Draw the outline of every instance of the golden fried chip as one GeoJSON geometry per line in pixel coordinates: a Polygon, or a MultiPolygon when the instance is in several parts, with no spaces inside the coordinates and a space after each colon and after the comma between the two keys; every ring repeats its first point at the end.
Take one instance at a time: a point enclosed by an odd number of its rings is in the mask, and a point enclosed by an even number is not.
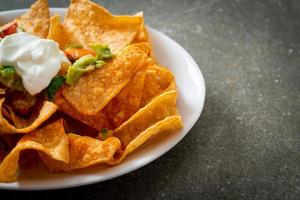
{"type": "Polygon", "coordinates": [[[110,62],[106,64],[103,68],[97,69],[91,72],[84,75],[73,85],[64,87],[62,92],[64,97],[76,110],[82,114],[87,115],[95,115],[103,108],[107,105],[109,101],[115,97],[128,83],[136,72],[142,67],[146,65],[147,57],[143,50],[133,45],[129,45],[123,49],[117,57],[110,62]]]}
{"type": "MultiPolygon", "coordinates": [[[[58,42],[63,42],[59,44],[63,49],[66,44],[81,44],[88,48],[88,44],[93,43],[97,43],[108,44],[114,54],[118,53],[121,49],[127,45],[132,43],[137,36],[143,38],[140,33],[142,31],[143,20],[142,16],[114,16],[108,11],[104,8],[97,4],[87,0],[73,0],[67,12],[63,25],[63,30],[68,37],[65,41],[58,40],[58,42]]],[[[53,38],[49,37],[52,39],[56,39],[57,37],[53,38]]]]}
{"type": "Polygon", "coordinates": [[[137,16],[141,16],[143,20],[143,22],[141,26],[141,28],[138,34],[135,39],[132,43],[136,43],[147,42],[149,45],[150,52],[150,56],[153,60],[154,61],[155,61],[156,63],[155,58],[154,52],[152,47],[152,43],[149,36],[147,28],[144,23],[144,21],[143,12],[140,12],[135,15],[137,16]]]}
{"type": "MultiPolygon", "coordinates": [[[[78,35],[72,35],[68,33],[67,32],[65,27],[61,22],[61,18],[59,15],[55,15],[50,18],[50,23],[49,32],[47,38],[55,41],[59,44],[60,48],[61,49],[65,49],[67,45],[74,44],[79,44],[77,41],[76,36],[78,35]],[[74,37],[76,38],[73,38],[74,37]]],[[[88,44],[84,45],[87,46],[88,44]]]]}
{"type": "Polygon", "coordinates": [[[139,109],[143,92],[146,71],[147,70],[143,69],[136,73],[131,82],[114,98],[110,101],[106,107],[104,107],[103,112],[113,125],[113,129],[119,126],[130,117],[139,109]]]}
{"type": "Polygon", "coordinates": [[[137,16],[138,16],[142,18],[142,21],[140,29],[133,43],[148,42],[150,45],[150,41],[148,32],[146,27],[144,23],[144,21],[143,12],[139,12],[134,15],[137,16]]]}
{"type": "Polygon", "coordinates": [[[124,146],[126,146],[136,137],[142,132],[149,127],[161,120],[169,116],[177,114],[176,105],[177,91],[172,90],[162,94],[155,98],[144,107],[142,108],[113,132],[114,136],[119,138],[124,146]]]}
{"type": "MultiPolygon", "coordinates": [[[[2,112],[0,112],[0,135],[3,134],[25,133],[28,133],[34,130],[51,116],[57,110],[57,106],[51,102],[45,101],[40,111],[39,110],[39,114],[37,117],[32,123],[32,124],[27,127],[23,128],[18,128],[12,125],[6,120],[2,114],[2,112]]],[[[1,99],[0,100],[0,111],[2,111],[3,104],[5,99],[3,98],[1,99]]]]}
{"type": "Polygon", "coordinates": [[[74,134],[68,134],[69,144],[69,162],[67,163],[62,162],[48,158],[42,156],[41,158],[51,171],[67,171],[75,169],[83,168],[101,163],[106,163],[112,160],[114,155],[116,151],[120,148],[121,144],[118,138],[111,137],[103,141],[86,136],[82,136],[74,134]]]}
{"type": "Polygon", "coordinates": [[[167,117],[166,118],[162,120],[151,126],[142,132],[136,137],[127,145],[125,150],[123,152],[119,153],[120,156],[113,160],[108,163],[114,165],[119,163],[130,153],[136,149],[148,140],[153,136],[162,133],[176,130],[182,128],[182,121],[180,116],[178,115],[175,115],[167,117]]]}
{"type": "MultiPolygon", "coordinates": [[[[132,44],[130,46],[138,47],[139,48],[143,51],[144,51],[145,54],[149,55],[151,50],[151,44],[147,42],[142,42],[138,43],[132,44]]],[[[148,65],[152,64],[152,62],[151,58],[148,58],[147,61],[148,65]]]]}
{"type": "Polygon", "coordinates": [[[17,22],[18,26],[22,28],[27,32],[42,38],[46,38],[48,34],[49,30],[49,24],[50,14],[47,0],[37,0],[31,7],[29,11],[25,14],[19,17],[15,20],[17,22]]]}
{"type": "Polygon", "coordinates": [[[160,94],[164,91],[168,89],[170,86],[170,89],[174,89],[176,88],[174,76],[173,75],[168,69],[160,67],[159,67],[155,65],[150,67],[149,67],[146,74],[145,83],[147,83],[144,88],[141,106],[145,105],[152,99],[156,96],[160,94]]]}
{"type": "Polygon", "coordinates": [[[106,128],[110,129],[111,127],[105,115],[100,110],[97,114],[93,115],[85,115],[81,114],[72,107],[64,98],[61,94],[60,91],[56,96],[54,102],[59,108],[59,110],[60,110],[68,115],[97,130],[100,131],[104,128],[106,128]]]}
{"type": "Polygon", "coordinates": [[[19,167],[18,162],[21,151],[31,149],[42,152],[45,157],[60,161],[61,162],[69,162],[68,142],[68,138],[64,131],[62,120],[59,120],[42,128],[25,135],[21,139],[17,144],[15,148],[6,156],[0,165],[0,182],[11,182],[16,180],[17,172],[19,167]]]}
{"type": "Polygon", "coordinates": [[[113,129],[117,127],[135,113],[139,109],[143,92],[144,83],[146,72],[145,68],[136,73],[131,82],[114,98],[100,111],[94,115],[85,115],[81,114],[72,107],[64,98],[59,92],[56,96],[54,102],[59,108],[63,112],[87,125],[100,131],[104,128],[113,129]]]}
{"type": "Polygon", "coordinates": [[[55,15],[50,18],[50,22],[49,33],[47,37],[49,39],[55,40],[60,46],[60,47],[62,50],[64,46],[68,44],[65,43],[69,40],[67,38],[68,36],[65,32],[62,24],[60,23],[61,19],[59,15],[55,15]]]}

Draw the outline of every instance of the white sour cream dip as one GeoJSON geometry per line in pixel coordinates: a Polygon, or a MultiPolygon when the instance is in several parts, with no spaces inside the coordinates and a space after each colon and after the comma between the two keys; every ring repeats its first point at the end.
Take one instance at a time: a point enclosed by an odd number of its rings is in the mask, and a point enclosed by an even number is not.
{"type": "Polygon", "coordinates": [[[59,71],[63,62],[69,63],[69,60],[59,48],[58,44],[55,41],[47,39],[42,39],[25,32],[21,32],[6,36],[0,43],[0,65],[5,66],[11,66],[15,68],[16,72],[22,79],[23,85],[26,90],[32,95],[39,93],[49,85],[53,77],[55,77],[59,71]]]}

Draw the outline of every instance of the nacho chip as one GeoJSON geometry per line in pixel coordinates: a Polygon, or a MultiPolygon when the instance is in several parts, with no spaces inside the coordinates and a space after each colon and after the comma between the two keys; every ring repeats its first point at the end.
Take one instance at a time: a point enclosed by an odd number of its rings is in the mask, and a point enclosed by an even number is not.
{"type": "Polygon", "coordinates": [[[27,32],[42,38],[46,38],[48,34],[49,30],[49,24],[50,14],[47,0],[37,0],[31,7],[29,11],[15,20],[17,22],[18,26],[22,28],[27,32]]]}
{"type": "Polygon", "coordinates": [[[64,131],[62,120],[59,120],[42,128],[30,133],[23,136],[16,146],[5,158],[0,165],[0,182],[11,182],[16,180],[17,172],[19,167],[18,163],[20,154],[23,150],[33,149],[37,151],[42,152],[45,157],[49,158],[63,162],[68,162],[69,160],[68,144],[68,140],[67,136],[64,131]]]}
{"type": "Polygon", "coordinates": [[[69,162],[67,163],[57,161],[58,159],[53,160],[53,159],[41,156],[42,159],[49,169],[56,172],[61,171],[67,171],[75,169],[83,168],[101,163],[106,163],[112,160],[114,155],[116,151],[120,148],[121,144],[118,138],[111,137],[104,141],[102,141],[86,136],[82,136],[70,133],[72,134],[68,134],[69,144],[69,162]]]}
{"type": "MultiPolygon", "coordinates": [[[[88,48],[88,44],[92,43],[96,43],[109,44],[110,48],[114,54],[118,53],[121,49],[127,45],[132,43],[137,36],[141,30],[143,24],[143,20],[142,16],[114,16],[108,11],[104,8],[97,4],[87,0],[73,0],[67,12],[63,25],[64,29],[63,30],[68,37],[67,40],[59,44],[63,49],[66,44],[81,44],[88,48]]],[[[61,40],[57,41],[60,42],[61,40]]]]}
{"type": "Polygon", "coordinates": [[[152,137],[158,134],[160,134],[166,132],[174,131],[178,129],[182,128],[182,121],[180,116],[178,115],[172,115],[174,116],[169,116],[146,129],[146,130],[142,132],[127,145],[125,150],[123,152],[119,153],[119,157],[109,162],[109,164],[114,165],[120,163],[125,157],[144,143],[152,137]]]}
{"type": "Polygon", "coordinates": [[[150,40],[147,28],[146,27],[144,21],[144,16],[143,11],[137,13],[133,16],[138,16],[142,18],[142,22],[140,28],[140,29],[133,42],[134,43],[146,42],[150,44],[150,40]]]}
{"type": "Polygon", "coordinates": [[[114,129],[120,125],[136,112],[140,107],[143,90],[146,71],[144,68],[136,73],[131,82],[114,98],[100,111],[94,115],[82,115],[77,111],[66,101],[62,95],[58,93],[55,99],[54,103],[58,106],[60,110],[74,118],[86,124],[87,125],[100,131],[104,128],[110,129],[114,129]]]}
{"type": "MultiPolygon", "coordinates": [[[[151,44],[147,42],[141,42],[139,43],[132,44],[129,46],[133,46],[139,48],[146,54],[149,56],[150,54],[151,48],[151,44]]],[[[151,64],[152,64],[152,62],[151,58],[148,58],[147,61],[148,65],[151,64]]]]}
{"type": "Polygon", "coordinates": [[[165,68],[159,67],[156,65],[152,65],[154,66],[149,67],[146,74],[145,83],[147,83],[144,88],[142,100],[142,106],[146,105],[148,102],[156,96],[160,94],[171,86],[173,86],[169,89],[175,89],[176,87],[174,77],[172,73],[167,69],[165,68]]]}
{"type": "Polygon", "coordinates": [[[100,110],[97,114],[93,115],[83,115],[81,114],[72,107],[64,98],[61,94],[61,92],[60,92],[56,95],[54,103],[58,106],[61,111],[89,126],[99,131],[103,129],[101,128],[111,128],[111,127],[105,115],[100,110]]]}
{"type": "Polygon", "coordinates": [[[117,127],[135,113],[139,109],[141,101],[143,91],[145,75],[147,70],[143,69],[136,73],[131,82],[114,98],[100,111],[94,115],[85,115],[81,114],[72,107],[64,98],[59,92],[56,96],[54,103],[58,106],[61,111],[78,120],[91,127],[100,131],[104,128],[113,129],[117,127]]]}
{"type": "MultiPolygon", "coordinates": [[[[57,106],[51,102],[45,101],[40,111],[39,110],[39,114],[37,117],[32,123],[32,124],[27,127],[22,128],[18,128],[12,125],[6,120],[1,112],[0,113],[0,135],[3,134],[7,134],[24,133],[28,133],[34,130],[50,117],[57,109],[57,106]]],[[[0,111],[1,111],[2,111],[3,104],[5,99],[3,98],[1,99],[0,100],[0,111]]]]}
{"type": "Polygon", "coordinates": [[[115,131],[114,129],[113,135],[121,140],[123,146],[126,146],[135,138],[142,132],[149,127],[153,125],[159,121],[169,116],[177,114],[176,105],[177,92],[173,90],[164,93],[157,97],[152,100],[151,102],[141,109],[119,127],[115,131]]]}
{"type": "Polygon", "coordinates": [[[103,112],[113,125],[113,129],[119,126],[131,116],[140,108],[141,100],[143,92],[146,71],[147,70],[143,69],[136,73],[134,77],[130,83],[114,98],[113,98],[103,110],[103,112]]]}
{"type": "Polygon", "coordinates": [[[142,23],[141,28],[135,39],[132,43],[136,43],[147,42],[149,44],[150,50],[150,57],[156,62],[154,58],[155,58],[154,52],[152,46],[152,45],[148,32],[147,28],[144,23],[144,21],[143,12],[140,12],[135,15],[135,16],[139,16],[142,17],[143,22],[142,23]]]}
{"type": "Polygon", "coordinates": [[[63,49],[65,48],[62,48],[68,44],[68,36],[65,32],[62,24],[60,23],[61,19],[59,15],[55,15],[50,18],[50,20],[49,33],[47,37],[49,39],[51,39],[57,42],[62,50],[63,49]]]}
{"type": "Polygon", "coordinates": [[[110,62],[106,64],[103,68],[97,69],[92,72],[88,73],[83,76],[73,85],[64,87],[62,92],[64,97],[76,110],[82,114],[87,115],[93,115],[97,114],[100,110],[106,106],[111,99],[112,99],[126,86],[133,76],[141,67],[146,65],[147,57],[143,50],[135,46],[130,45],[123,49],[117,57],[110,62]]]}

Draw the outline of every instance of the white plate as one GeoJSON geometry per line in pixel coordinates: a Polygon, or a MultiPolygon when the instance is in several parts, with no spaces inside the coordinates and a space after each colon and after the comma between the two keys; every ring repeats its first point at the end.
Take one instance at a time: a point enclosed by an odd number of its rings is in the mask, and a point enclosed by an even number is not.
{"type": "MultiPolygon", "coordinates": [[[[159,63],[169,68],[175,75],[177,84],[179,89],[178,108],[183,120],[184,128],[176,132],[165,135],[161,135],[152,139],[127,157],[121,164],[112,167],[104,166],[96,166],[82,170],[78,170],[72,173],[64,173],[52,174],[44,169],[23,170],[18,179],[18,182],[10,183],[0,183],[0,189],[28,190],[55,189],[61,188],[65,188],[85,185],[103,181],[120,176],[135,170],[151,162],[164,154],[179,142],[189,131],[197,121],[202,111],[205,97],[205,85],[203,77],[199,67],[193,59],[178,43],[156,30],[149,28],[149,33],[152,40],[155,54],[159,63]]],[[[26,12],[26,9],[0,12],[0,24],[3,24],[26,12]]],[[[55,8],[50,11],[64,16],[65,9],[55,8]]]]}

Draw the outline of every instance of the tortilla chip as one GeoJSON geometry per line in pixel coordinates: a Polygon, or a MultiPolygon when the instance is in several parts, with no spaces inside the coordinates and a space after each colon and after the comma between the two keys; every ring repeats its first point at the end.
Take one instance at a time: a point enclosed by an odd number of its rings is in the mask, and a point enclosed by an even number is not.
{"type": "Polygon", "coordinates": [[[152,137],[158,134],[160,134],[166,132],[174,131],[183,127],[182,122],[180,115],[172,115],[174,116],[169,116],[146,129],[146,130],[142,132],[126,146],[126,148],[123,152],[119,153],[119,157],[109,162],[109,164],[114,165],[120,163],[125,157],[144,143],[152,137]]]}
{"type": "Polygon", "coordinates": [[[103,110],[103,112],[111,123],[113,124],[113,128],[115,128],[119,126],[136,112],[137,112],[140,107],[143,91],[146,72],[145,68],[136,73],[134,77],[130,83],[114,98],[113,98],[103,110]]]}
{"type": "Polygon", "coordinates": [[[75,169],[83,168],[101,163],[106,163],[112,160],[114,155],[116,151],[120,148],[121,144],[118,138],[111,137],[103,141],[86,136],[82,136],[70,133],[72,134],[68,134],[69,144],[69,162],[67,163],[62,162],[48,158],[42,157],[42,159],[51,171],[56,171],[54,172],[63,171],[67,171],[75,169]]]}
{"type": "Polygon", "coordinates": [[[147,57],[143,50],[135,46],[131,45],[123,49],[117,57],[110,62],[106,64],[103,68],[97,69],[92,72],[88,73],[84,75],[73,85],[64,87],[62,92],[64,97],[76,110],[82,114],[87,115],[95,115],[106,106],[111,99],[112,99],[126,86],[133,76],[141,67],[146,65],[147,57]]]}
{"type": "MultiPolygon", "coordinates": [[[[55,15],[50,18],[50,23],[49,32],[47,38],[55,41],[59,44],[60,48],[60,49],[64,49],[68,46],[66,45],[74,44],[78,44],[76,38],[71,38],[73,37],[71,34],[67,33],[65,26],[61,23],[61,18],[59,15],[55,15]]],[[[77,36],[75,33],[75,37],[77,36]]],[[[87,43],[86,46],[88,45],[87,43]]]]}
{"type": "Polygon", "coordinates": [[[153,125],[159,121],[169,116],[177,114],[176,105],[177,92],[173,90],[164,93],[159,96],[155,98],[148,104],[142,108],[113,132],[113,135],[121,140],[123,146],[126,146],[135,138],[142,132],[149,127],[153,125]]]}
{"type": "Polygon", "coordinates": [[[67,37],[67,36],[61,23],[60,24],[61,19],[59,15],[55,15],[50,18],[50,22],[49,33],[47,37],[49,39],[55,40],[60,46],[60,47],[62,50],[65,45],[68,45],[64,43],[68,40],[67,37]]]}
{"type": "MultiPolygon", "coordinates": [[[[56,42],[61,42],[60,45],[63,49],[66,44],[81,44],[88,48],[88,44],[93,43],[97,43],[108,44],[114,54],[118,53],[121,49],[127,45],[132,43],[137,36],[141,30],[143,24],[143,20],[142,16],[114,16],[108,11],[104,8],[97,4],[87,0],[73,0],[67,12],[64,21],[63,26],[64,35],[68,36],[65,41],[59,40],[56,42]]],[[[52,39],[56,39],[57,37],[53,38],[49,37],[52,39]]]]}
{"type": "MultiPolygon", "coordinates": [[[[132,44],[129,46],[132,46],[140,48],[143,52],[149,56],[150,54],[151,48],[151,44],[147,42],[141,42],[139,43],[132,44]]],[[[147,61],[148,65],[152,64],[152,62],[151,58],[148,58],[147,61]]]]}
{"type": "Polygon", "coordinates": [[[47,0],[37,0],[31,7],[29,11],[15,20],[17,23],[19,27],[21,27],[27,32],[42,38],[46,38],[48,34],[49,30],[49,24],[50,14],[47,0]]]}
{"type": "Polygon", "coordinates": [[[159,95],[170,87],[170,89],[176,89],[175,80],[173,75],[169,70],[165,68],[159,67],[156,65],[152,65],[154,66],[149,67],[146,74],[145,83],[147,83],[144,87],[142,101],[141,105],[144,106],[156,96],[159,95]]]}
{"type": "Polygon", "coordinates": [[[64,98],[61,94],[61,92],[58,92],[56,96],[54,102],[59,108],[59,110],[60,110],[68,115],[97,130],[100,131],[104,128],[106,128],[110,129],[111,127],[105,115],[100,110],[97,114],[93,115],[83,115],[81,114],[72,107],[64,98]]]}
{"type": "MultiPolygon", "coordinates": [[[[52,114],[56,112],[57,108],[58,107],[54,104],[48,101],[45,101],[40,111],[39,110],[39,114],[37,117],[32,123],[32,124],[27,127],[22,128],[18,128],[10,124],[4,117],[2,113],[3,112],[0,112],[0,135],[3,134],[9,134],[24,133],[28,133],[34,130],[50,117],[52,114]]],[[[0,111],[3,111],[2,110],[3,104],[5,99],[3,98],[1,99],[0,100],[0,111]]]]}
{"type": "Polygon", "coordinates": [[[19,167],[18,163],[21,151],[31,149],[41,152],[49,158],[63,162],[69,162],[68,142],[68,138],[64,131],[62,120],[59,120],[55,122],[35,131],[28,134],[24,135],[14,148],[5,158],[0,165],[0,182],[12,182],[16,180],[17,172],[19,167]]]}
{"type": "Polygon", "coordinates": [[[138,16],[142,18],[142,22],[140,28],[140,29],[133,43],[147,42],[150,43],[150,40],[148,32],[144,22],[144,16],[143,11],[137,13],[133,16],[138,16]]]}
{"type": "Polygon", "coordinates": [[[141,101],[143,91],[145,75],[147,70],[143,69],[136,73],[131,82],[127,84],[127,86],[114,98],[100,111],[94,115],[85,115],[81,114],[72,107],[64,98],[61,94],[61,92],[57,93],[54,103],[58,106],[61,111],[76,119],[93,128],[100,131],[104,128],[113,129],[117,127],[135,113],[139,109],[141,101]]]}
{"type": "Polygon", "coordinates": [[[141,28],[138,34],[135,39],[132,43],[136,43],[147,42],[149,44],[150,50],[150,56],[156,64],[154,52],[152,47],[152,43],[150,38],[149,35],[147,28],[144,23],[144,21],[143,12],[140,12],[135,15],[135,16],[139,16],[142,17],[143,22],[142,23],[141,28]]]}

